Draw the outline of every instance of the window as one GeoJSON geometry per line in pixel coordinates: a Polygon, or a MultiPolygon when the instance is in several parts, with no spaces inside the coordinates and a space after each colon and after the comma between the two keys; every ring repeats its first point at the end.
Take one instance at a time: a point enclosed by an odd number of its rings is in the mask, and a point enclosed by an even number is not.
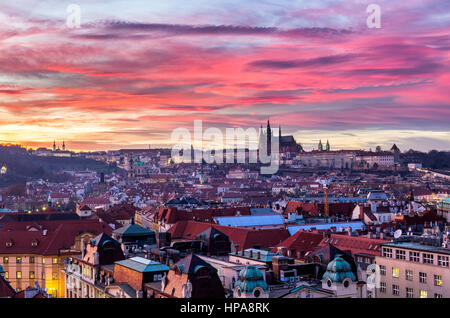
{"type": "Polygon", "coordinates": [[[392,284],[392,291],[393,295],[398,296],[399,296],[400,292],[399,294],[399,286],[394,284],[393,286],[392,284]]]}
{"type": "Polygon", "coordinates": [[[386,293],[386,283],[384,282],[380,282],[380,292],[382,293],[386,293]]]}
{"type": "Polygon", "coordinates": [[[395,267],[393,267],[392,270],[392,277],[397,278],[399,278],[399,268],[395,267]]]}
{"type": "Polygon", "coordinates": [[[434,285],[437,286],[442,286],[442,276],[440,275],[434,275],[434,285]]]}
{"type": "Polygon", "coordinates": [[[35,262],[35,258],[33,257],[29,257],[29,262],[30,264],[34,264],[35,262]]]}
{"type": "Polygon", "coordinates": [[[357,258],[357,262],[362,263],[363,261],[363,257],[359,256],[357,258]]]}
{"type": "Polygon", "coordinates": [[[411,270],[406,270],[405,273],[406,280],[412,281],[413,279],[413,271],[411,270]]]}
{"type": "Polygon", "coordinates": [[[413,298],[414,296],[413,289],[411,288],[406,288],[406,298],[413,298]]]}
{"type": "Polygon", "coordinates": [[[405,250],[396,250],[396,258],[398,259],[405,260],[406,258],[406,254],[405,250]]]}
{"type": "Polygon", "coordinates": [[[383,255],[382,255],[383,257],[392,258],[392,249],[390,248],[383,248],[383,255]]]}
{"type": "Polygon", "coordinates": [[[434,256],[435,255],[431,254],[423,253],[423,263],[426,264],[433,264],[434,256]]]}
{"type": "Polygon", "coordinates": [[[58,274],[57,273],[53,273],[52,275],[52,279],[55,280],[59,279],[58,278],[58,274]]]}
{"type": "Polygon", "coordinates": [[[52,259],[52,263],[55,264],[59,263],[58,262],[58,258],[56,257],[55,257],[52,259]]]}
{"type": "Polygon", "coordinates": [[[420,260],[420,253],[418,252],[414,252],[410,251],[409,254],[409,260],[412,262],[419,262],[420,260]]]}
{"type": "Polygon", "coordinates": [[[29,277],[30,279],[34,279],[35,277],[35,272],[34,271],[30,271],[29,273],[29,277]]]}
{"type": "Polygon", "coordinates": [[[45,259],[46,258],[42,257],[42,264],[45,264],[45,259]]]}
{"type": "Polygon", "coordinates": [[[42,279],[45,280],[45,272],[42,272],[42,279]]]}
{"type": "Polygon", "coordinates": [[[17,271],[16,273],[16,277],[17,279],[21,279],[22,277],[22,272],[21,271],[17,271]]]}
{"type": "Polygon", "coordinates": [[[9,262],[9,257],[3,257],[3,262],[4,264],[8,264],[9,262]]]}
{"type": "Polygon", "coordinates": [[[385,276],[386,274],[386,267],[382,265],[380,265],[380,275],[381,275],[385,276]]]}
{"type": "Polygon", "coordinates": [[[420,298],[427,298],[427,291],[425,290],[420,290],[420,298]]]}
{"type": "Polygon", "coordinates": [[[7,279],[9,278],[9,274],[8,271],[5,271],[5,277],[4,275],[5,279],[7,279]]]}
{"type": "Polygon", "coordinates": [[[426,284],[427,282],[427,274],[425,273],[420,272],[419,275],[419,282],[422,283],[426,284]]]}
{"type": "Polygon", "coordinates": [[[443,298],[442,294],[435,293],[434,296],[434,298],[443,298]]]}
{"type": "Polygon", "coordinates": [[[22,258],[20,257],[16,257],[16,262],[17,264],[21,264],[22,262],[22,258]]]}
{"type": "Polygon", "coordinates": [[[367,291],[367,298],[373,298],[372,291],[367,291]]]}
{"type": "Polygon", "coordinates": [[[448,256],[444,256],[438,255],[438,266],[447,267],[449,266],[449,260],[448,256]]]}

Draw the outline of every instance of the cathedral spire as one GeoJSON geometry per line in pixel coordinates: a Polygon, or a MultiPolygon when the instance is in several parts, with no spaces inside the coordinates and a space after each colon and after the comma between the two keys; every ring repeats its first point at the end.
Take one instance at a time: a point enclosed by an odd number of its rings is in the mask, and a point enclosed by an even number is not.
{"type": "Polygon", "coordinates": [[[323,145],[320,139],[319,141],[318,150],[321,151],[323,151],[323,145]]]}
{"type": "Polygon", "coordinates": [[[328,140],[327,139],[326,147],[326,151],[330,151],[330,145],[328,140]]]}

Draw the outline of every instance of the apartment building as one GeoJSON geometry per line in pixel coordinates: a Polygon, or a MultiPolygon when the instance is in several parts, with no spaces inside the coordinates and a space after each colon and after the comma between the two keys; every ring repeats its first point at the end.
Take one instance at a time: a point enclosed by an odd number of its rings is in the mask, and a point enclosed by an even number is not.
{"type": "Polygon", "coordinates": [[[428,240],[427,245],[417,241],[401,241],[386,243],[382,244],[381,252],[381,256],[377,256],[375,261],[380,270],[380,288],[376,289],[376,298],[446,298],[450,297],[450,270],[449,266],[450,248],[441,247],[437,241],[436,245],[428,240]]]}

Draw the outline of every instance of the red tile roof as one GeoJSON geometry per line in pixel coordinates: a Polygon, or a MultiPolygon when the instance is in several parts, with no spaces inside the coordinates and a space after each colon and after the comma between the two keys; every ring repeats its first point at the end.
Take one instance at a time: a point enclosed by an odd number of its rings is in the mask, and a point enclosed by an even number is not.
{"type": "Polygon", "coordinates": [[[229,240],[233,243],[239,245],[238,250],[241,250],[253,247],[258,244],[262,248],[272,248],[290,236],[286,229],[273,229],[255,230],[231,227],[201,222],[189,221],[178,221],[169,231],[174,239],[175,238],[194,239],[196,235],[212,227],[228,236],[229,240]]]}
{"type": "Polygon", "coordinates": [[[390,242],[389,240],[378,239],[374,238],[370,238],[362,236],[351,236],[343,234],[330,234],[330,237],[326,237],[320,242],[319,246],[326,246],[328,243],[342,250],[351,252],[352,256],[359,253],[370,254],[375,256],[380,254],[380,244],[390,242]]]}
{"type": "Polygon", "coordinates": [[[292,255],[290,256],[297,258],[297,252],[300,252],[300,256],[299,259],[302,259],[306,252],[313,251],[315,247],[319,246],[319,244],[322,240],[324,236],[323,234],[302,231],[298,231],[298,232],[283,241],[274,248],[273,247],[272,252],[277,252],[277,247],[286,247],[287,251],[291,251],[292,255]]]}

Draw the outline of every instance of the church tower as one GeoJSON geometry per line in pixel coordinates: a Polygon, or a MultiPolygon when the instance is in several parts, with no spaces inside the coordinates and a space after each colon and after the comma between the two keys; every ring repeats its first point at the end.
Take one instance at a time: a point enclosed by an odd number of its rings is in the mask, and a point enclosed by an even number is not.
{"type": "Polygon", "coordinates": [[[327,139],[326,147],[326,151],[330,151],[330,145],[328,140],[327,139]]]}
{"type": "Polygon", "coordinates": [[[266,131],[267,137],[267,154],[270,155],[271,153],[271,141],[272,133],[270,125],[270,121],[268,119],[267,126],[267,133],[266,131]]]}
{"type": "Polygon", "coordinates": [[[56,151],[56,141],[54,141],[53,146],[53,151],[56,151]]]}
{"type": "Polygon", "coordinates": [[[65,142],[63,141],[62,147],[62,151],[66,151],[65,142]]]}
{"type": "Polygon", "coordinates": [[[323,151],[323,145],[320,139],[318,147],[318,151],[323,151]]]}

